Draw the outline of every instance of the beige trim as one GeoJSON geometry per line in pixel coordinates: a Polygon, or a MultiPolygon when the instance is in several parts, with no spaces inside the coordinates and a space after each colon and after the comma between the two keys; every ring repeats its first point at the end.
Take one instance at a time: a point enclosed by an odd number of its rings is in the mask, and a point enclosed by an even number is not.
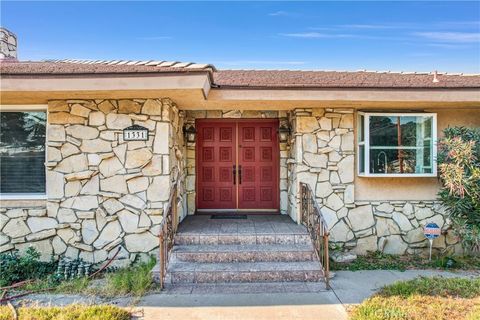
{"type": "Polygon", "coordinates": [[[23,112],[32,111],[47,111],[48,107],[48,105],[47,104],[43,104],[35,105],[31,104],[33,105],[0,105],[0,112],[14,112],[19,111],[23,112]]]}
{"type": "Polygon", "coordinates": [[[213,88],[208,96],[208,100],[212,101],[223,100],[250,100],[271,101],[284,100],[303,101],[307,100],[322,101],[409,101],[452,102],[480,102],[480,90],[476,89],[355,89],[303,89],[293,90],[289,89],[281,90],[264,90],[240,89],[236,90],[228,89],[217,89],[213,88]]]}
{"type": "Polygon", "coordinates": [[[55,92],[70,91],[131,90],[151,90],[174,89],[198,89],[203,90],[205,96],[209,94],[210,82],[207,74],[188,74],[186,75],[159,75],[144,77],[139,76],[125,77],[114,77],[110,76],[104,77],[90,76],[79,78],[75,77],[54,77],[32,78],[10,77],[3,77],[1,83],[1,90],[4,92],[16,92],[21,91],[34,92],[57,91],[55,92]]]}

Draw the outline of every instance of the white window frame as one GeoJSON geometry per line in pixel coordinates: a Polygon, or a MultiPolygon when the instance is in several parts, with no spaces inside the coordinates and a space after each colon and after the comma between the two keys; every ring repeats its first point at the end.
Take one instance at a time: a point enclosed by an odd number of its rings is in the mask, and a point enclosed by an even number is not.
{"type": "Polygon", "coordinates": [[[357,112],[357,127],[360,131],[360,126],[358,122],[360,121],[360,116],[364,117],[363,129],[364,141],[360,142],[359,140],[362,133],[358,131],[357,134],[357,175],[360,177],[424,177],[437,177],[437,113],[425,113],[391,112],[357,112]],[[370,120],[370,116],[432,116],[432,173],[389,173],[385,174],[377,173],[370,173],[369,162],[370,164],[370,132],[369,128],[370,120]],[[361,163],[360,154],[360,146],[364,145],[364,172],[361,172],[360,163],[361,163]]]}
{"type": "MultiPolygon", "coordinates": [[[[36,112],[42,111],[46,113],[46,126],[45,149],[45,162],[48,158],[47,152],[48,148],[47,140],[48,122],[48,105],[43,104],[41,105],[0,105],[0,112],[36,112]]],[[[6,194],[4,193],[0,193],[0,200],[43,200],[47,199],[48,190],[47,189],[47,184],[45,187],[45,193],[10,193],[6,194]]],[[[47,169],[45,165],[44,166],[45,173],[47,176],[47,169]]]]}

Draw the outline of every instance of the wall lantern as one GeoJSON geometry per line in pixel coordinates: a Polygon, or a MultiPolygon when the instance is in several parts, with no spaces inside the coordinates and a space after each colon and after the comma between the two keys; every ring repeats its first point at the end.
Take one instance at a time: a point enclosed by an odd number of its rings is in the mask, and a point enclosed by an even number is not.
{"type": "Polygon", "coordinates": [[[187,142],[192,143],[194,143],[195,142],[196,132],[194,125],[193,125],[189,124],[191,125],[186,125],[184,128],[184,133],[186,137],[187,142]]]}
{"type": "Polygon", "coordinates": [[[278,130],[279,136],[279,140],[281,143],[285,143],[288,142],[289,137],[290,133],[290,129],[287,124],[283,123],[284,124],[281,124],[278,130]]]}

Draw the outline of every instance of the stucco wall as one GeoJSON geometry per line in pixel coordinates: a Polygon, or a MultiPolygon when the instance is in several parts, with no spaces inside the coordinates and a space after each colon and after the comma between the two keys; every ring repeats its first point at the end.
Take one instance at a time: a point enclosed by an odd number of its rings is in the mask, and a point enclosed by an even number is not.
{"type": "MultiPolygon", "coordinates": [[[[1,209],[2,217],[2,252],[13,248],[23,250],[29,246],[34,246],[42,252],[42,258],[49,259],[51,254],[83,259],[94,263],[102,262],[122,247],[116,264],[125,265],[140,255],[157,254],[159,228],[174,179],[179,179],[180,196],[183,192],[183,119],[175,104],[168,98],[156,99],[92,100],[68,100],[50,101],[48,105],[47,147],[47,205],[26,206],[20,202],[10,202],[1,209]],[[122,130],[133,124],[141,125],[149,129],[149,141],[123,141],[122,130]]],[[[178,204],[180,215],[184,215],[184,201],[180,198],[178,204]]]]}
{"type": "MultiPolygon", "coordinates": [[[[429,178],[425,177],[419,178],[383,178],[359,177],[355,169],[355,196],[357,200],[435,200],[440,186],[438,178],[429,178]]],[[[426,112],[432,112],[437,113],[437,136],[441,137],[444,129],[450,126],[480,127],[480,111],[468,109],[453,110],[433,109],[427,109],[426,112]]]]}

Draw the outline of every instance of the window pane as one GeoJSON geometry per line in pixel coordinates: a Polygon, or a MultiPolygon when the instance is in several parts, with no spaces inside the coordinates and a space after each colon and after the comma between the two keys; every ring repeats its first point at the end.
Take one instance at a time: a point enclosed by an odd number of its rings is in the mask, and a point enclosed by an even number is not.
{"type": "Polygon", "coordinates": [[[370,149],[370,167],[371,173],[395,174],[406,173],[424,173],[422,172],[417,172],[416,161],[416,150],[398,150],[392,149],[386,150],[370,149]]]}
{"type": "Polygon", "coordinates": [[[359,164],[358,172],[360,173],[364,173],[365,169],[365,147],[366,146],[362,145],[358,147],[359,151],[359,157],[358,166],[359,164]]]}
{"type": "Polygon", "coordinates": [[[2,112],[0,124],[0,162],[1,174],[0,193],[45,193],[45,136],[46,116],[46,112],[2,112]]]}
{"type": "Polygon", "coordinates": [[[387,174],[404,173],[432,173],[433,149],[432,132],[433,116],[413,116],[407,115],[401,116],[370,116],[370,160],[369,167],[372,173],[383,173],[387,174]]]}
{"type": "Polygon", "coordinates": [[[365,139],[364,121],[365,116],[361,115],[358,117],[358,140],[359,142],[363,142],[365,139]]]}

